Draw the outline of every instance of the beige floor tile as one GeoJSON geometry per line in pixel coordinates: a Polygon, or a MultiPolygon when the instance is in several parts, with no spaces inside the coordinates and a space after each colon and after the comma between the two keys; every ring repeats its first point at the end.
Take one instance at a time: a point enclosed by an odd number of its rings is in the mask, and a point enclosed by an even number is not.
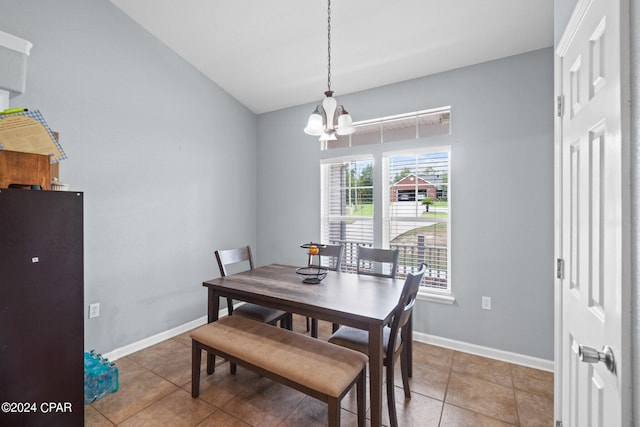
{"type": "Polygon", "coordinates": [[[190,335],[191,331],[187,331],[187,332],[181,334],[172,338],[172,339],[185,345],[189,347],[191,347],[192,343],[192,341],[189,335],[190,335]]]}
{"type": "Polygon", "coordinates": [[[176,340],[170,339],[146,349],[137,352],[128,356],[128,358],[179,386],[181,386],[191,380],[191,356],[192,348],[176,340]]]}
{"type": "MultiPolygon", "coordinates": [[[[278,427],[297,427],[301,426],[308,427],[323,427],[327,426],[328,420],[328,408],[327,404],[311,397],[305,396],[298,406],[291,412],[278,427]]],[[[341,413],[341,426],[348,427],[357,427],[357,415],[342,408],[341,413]]]]}
{"type": "Polygon", "coordinates": [[[185,390],[177,390],[136,414],[119,425],[125,427],[143,427],[150,426],[159,427],[163,426],[170,427],[189,427],[197,425],[217,409],[201,399],[194,399],[185,390]]]}
{"type": "Polygon", "coordinates": [[[516,389],[553,399],[554,387],[554,373],[516,365],[512,365],[513,384],[516,389]]]}
{"type": "Polygon", "coordinates": [[[505,427],[514,426],[514,424],[509,424],[499,420],[489,417],[461,408],[445,403],[439,427],[505,427]]]}
{"type": "MultiPolygon", "coordinates": [[[[200,390],[199,398],[219,408],[221,408],[236,396],[244,392],[253,388],[253,384],[261,378],[259,375],[239,366],[235,375],[231,375],[229,369],[229,363],[226,362],[217,366],[215,372],[210,375],[206,375],[205,371],[201,371],[200,390]]],[[[189,391],[192,383],[189,383],[183,388],[189,391]]]]}
{"type": "Polygon", "coordinates": [[[413,363],[414,367],[417,365],[427,365],[436,366],[446,370],[451,368],[452,363],[455,351],[441,347],[434,346],[429,344],[417,342],[413,342],[413,363]]]}
{"type": "MultiPolygon", "coordinates": [[[[443,402],[439,400],[430,398],[417,393],[413,393],[411,399],[405,399],[404,395],[400,390],[396,388],[395,398],[396,406],[396,412],[399,426],[404,426],[437,427],[439,423],[443,402]]],[[[382,423],[386,426],[390,425],[386,393],[384,394],[383,400],[382,423]]],[[[370,419],[370,410],[367,417],[370,419]]]]}
{"type": "Polygon", "coordinates": [[[518,417],[517,413],[514,393],[512,388],[502,386],[498,384],[466,375],[459,374],[455,372],[451,374],[445,402],[491,417],[496,418],[505,422],[514,424],[518,423],[518,417]]]}
{"type": "MultiPolygon", "coordinates": [[[[450,369],[431,364],[421,364],[414,362],[413,367],[413,375],[409,380],[409,384],[411,392],[416,392],[435,399],[444,400],[450,373],[450,369]]],[[[398,361],[394,370],[394,383],[397,389],[396,393],[404,394],[400,365],[400,362],[398,361]]]]}
{"type": "Polygon", "coordinates": [[[453,360],[452,371],[461,374],[471,376],[508,387],[512,387],[513,383],[511,373],[511,364],[504,362],[466,353],[456,352],[453,360]]]}
{"type": "Polygon", "coordinates": [[[239,394],[224,405],[222,409],[232,415],[239,418],[252,425],[264,427],[276,426],[288,416],[303,399],[305,395],[295,390],[265,378],[259,378],[251,384],[251,387],[239,394]]]}
{"type": "Polygon", "coordinates": [[[175,385],[168,381],[149,371],[136,376],[133,381],[120,383],[120,389],[116,392],[108,395],[94,402],[92,406],[111,421],[117,424],[132,416],[177,389],[175,385]]]}
{"type": "Polygon", "coordinates": [[[90,427],[112,427],[115,425],[96,410],[93,406],[89,405],[84,405],[84,422],[85,426],[90,427]]]}
{"type": "Polygon", "coordinates": [[[241,420],[221,410],[217,410],[217,411],[207,418],[201,423],[196,426],[198,427],[253,427],[241,420]]]}
{"type": "Polygon", "coordinates": [[[118,370],[119,384],[131,382],[136,376],[141,374],[147,372],[148,370],[139,364],[126,357],[116,360],[115,363],[118,370]]]}
{"type": "Polygon", "coordinates": [[[536,395],[519,390],[515,390],[516,401],[517,403],[520,422],[522,427],[538,427],[553,426],[554,408],[553,398],[536,395]]]}

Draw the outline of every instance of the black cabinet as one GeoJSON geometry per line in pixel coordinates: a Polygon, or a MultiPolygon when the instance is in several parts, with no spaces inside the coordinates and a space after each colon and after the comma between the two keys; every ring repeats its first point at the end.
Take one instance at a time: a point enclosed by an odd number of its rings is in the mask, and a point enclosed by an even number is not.
{"type": "Polygon", "coordinates": [[[83,356],[84,347],[83,256],[83,194],[74,192],[40,191],[9,189],[0,189],[0,405],[0,426],[82,426],[84,421],[83,356]]]}

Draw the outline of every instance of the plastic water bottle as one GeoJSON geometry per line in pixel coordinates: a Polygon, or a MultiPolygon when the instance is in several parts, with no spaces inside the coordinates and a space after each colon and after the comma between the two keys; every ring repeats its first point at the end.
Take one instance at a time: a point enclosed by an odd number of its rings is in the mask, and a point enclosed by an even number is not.
{"type": "Polygon", "coordinates": [[[119,389],[118,376],[118,370],[115,363],[109,361],[100,354],[96,354],[94,350],[88,353],[84,352],[85,368],[84,376],[85,384],[85,403],[90,403],[102,397],[119,389]]]}

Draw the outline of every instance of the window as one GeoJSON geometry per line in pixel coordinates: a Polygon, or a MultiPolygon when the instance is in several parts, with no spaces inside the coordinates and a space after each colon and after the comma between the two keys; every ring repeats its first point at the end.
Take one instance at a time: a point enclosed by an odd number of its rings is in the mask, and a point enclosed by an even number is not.
{"type": "Polygon", "coordinates": [[[321,226],[323,242],[343,245],[342,271],[356,272],[357,251],[356,246],[373,246],[373,158],[357,160],[353,159],[322,164],[322,201],[321,226]]]}
{"type": "MultiPolygon", "coordinates": [[[[369,246],[396,249],[400,251],[398,277],[404,277],[409,272],[417,270],[422,262],[427,263],[427,273],[423,279],[422,290],[440,293],[445,300],[450,292],[450,185],[450,150],[448,146],[428,147],[424,138],[407,145],[404,139],[401,145],[403,151],[390,151],[395,145],[379,143],[368,148],[360,146],[347,147],[340,154],[347,154],[342,158],[322,160],[321,169],[321,240],[330,244],[343,244],[344,250],[341,271],[356,272],[357,246],[369,246]]],[[[386,124],[380,125],[374,121],[368,121],[367,126],[383,129],[386,124]]],[[[410,140],[414,138],[417,126],[411,134],[410,140]]],[[[450,111],[447,107],[446,116],[448,121],[450,111]]]]}
{"type": "Polygon", "coordinates": [[[439,290],[448,290],[449,276],[449,205],[448,201],[449,151],[444,150],[397,154],[385,157],[387,181],[387,212],[384,224],[385,243],[390,248],[400,250],[399,274],[403,275],[418,268],[422,262],[427,264],[427,272],[423,281],[424,286],[439,290]]]}

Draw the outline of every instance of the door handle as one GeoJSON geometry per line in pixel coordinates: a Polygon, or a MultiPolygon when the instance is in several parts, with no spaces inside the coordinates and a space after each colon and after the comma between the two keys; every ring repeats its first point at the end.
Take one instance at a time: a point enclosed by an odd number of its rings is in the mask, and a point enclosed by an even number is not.
{"type": "Polygon", "coordinates": [[[595,349],[587,346],[579,345],[578,353],[581,361],[587,363],[594,363],[603,362],[607,368],[610,372],[615,373],[615,360],[613,352],[611,347],[604,345],[601,352],[595,349]]]}

